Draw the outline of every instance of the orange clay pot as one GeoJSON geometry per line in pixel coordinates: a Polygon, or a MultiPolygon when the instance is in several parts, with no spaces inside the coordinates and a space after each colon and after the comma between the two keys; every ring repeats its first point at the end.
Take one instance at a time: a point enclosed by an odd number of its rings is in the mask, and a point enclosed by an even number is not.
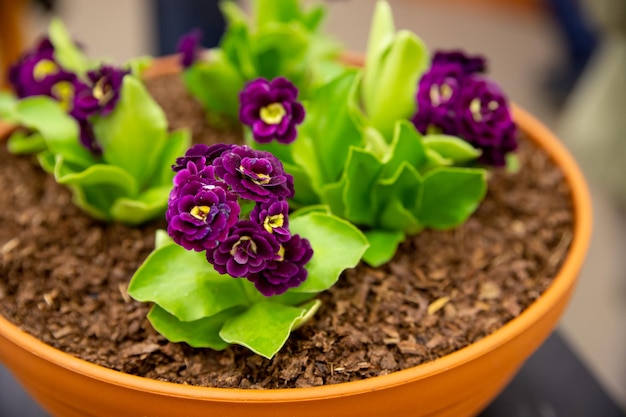
{"type": "MultiPolygon", "coordinates": [[[[535,142],[549,154],[564,173],[572,192],[575,219],[573,242],[561,269],[546,292],[519,316],[482,340],[442,358],[405,370],[360,381],[328,386],[297,389],[253,390],[196,387],[158,381],[117,372],[79,359],[46,345],[0,317],[0,360],[10,369],[25,388],[54,417],[207,417],[368,417],[395,416],[466,417],[476,415],[497,396],[524,362],[553,330],[569,299],[589,245],[591,234],[591,210],[590,197],[585,181],[573,159],[550,131],[525,111],[514,106],[514,116],[519,126],[535,142]]],[[[165,74],[176,70],[175,62],[166,61],[165,74]]]]}

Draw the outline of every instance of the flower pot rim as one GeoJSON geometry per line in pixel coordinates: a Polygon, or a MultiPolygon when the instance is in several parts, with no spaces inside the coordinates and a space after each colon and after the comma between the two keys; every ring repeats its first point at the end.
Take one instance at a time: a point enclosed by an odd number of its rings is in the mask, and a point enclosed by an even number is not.
{"type": "MultiPolygon", "coordinates": [[[[541,296],[519,315],[491,334],[478,341],[450,354],[432,361],[386,375],[351,382],[308,388],[284,388],[265,390],[251,390],[232,388],[201,387],[161,381],[123,373],[88,362],[61,351],[46,344],[15,326],[0,315],[0,333],[9,341],[24,348],[33,354],[74,372],[119,386],[135,390],[164,395],[222,402],[256,402],[260,403],[294,401],[307,401],[323,398],[339,397],[384,389],[422,379],[458,367],[500,347],[539,320],[550,311],[551,306],[570,291],[582,266],[591,239],[592,219],[591,198],[585,179],[573,158],[550,130],[526,111],[513,104],[513,115],[520,128],[526,132],[532,141],[539,145],[561,169],[571,190],[574,215],[574,232],[570,249],[561,268],[551,284],[541,296]]],[[[11,132],[14,127],[0,123],[0,137],[11,132]]]]}

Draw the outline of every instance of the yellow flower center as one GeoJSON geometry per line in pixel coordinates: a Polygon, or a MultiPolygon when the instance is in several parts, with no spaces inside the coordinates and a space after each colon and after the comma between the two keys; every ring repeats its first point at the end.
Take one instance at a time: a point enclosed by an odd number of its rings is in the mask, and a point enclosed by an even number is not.
{"type": "Polygon", "coordinates": [[[484,119],[483,118],[481,111],[482,107],[481,100],[478,98],[474,98],[470,103],[469,109],[475,122],[480,122],[484,119]]]}
{"type": "Polygon", "coordinates": [[[61,107],[64,111],[69,112],[72,108],[73,101],[74,95],[74,89],[72,83],[67,81],[60,81],[53,86],[51,90],[53,95],[59,102],[61,107]]]}
{"type": "Polygon", "coordinates": [[[286,115],[286,111],[282,104],[278,103],[273,103],[260,109],[260,117],[262,121],[270,125],[276,125],[280,123],[284,119],[282,118],[286,115]]]}
{"type": "Polygon", "coordinates": [[[93,89],[93,96],[98,100],[99,104],[103,105],[110,101],[114,94],[112,89],[106,83],[106,79],[103,77],[98,80],[93,89]]]}
{"type": "Polygon", "coordinates": [[[36,81],[41,81],[46,77],[50,75],[56,74],[59,70],[57,64],[50,60],[45,59],[38,62],[35,66],[33,70],[33,76],[36,81]]]}
{"type": "Polygon", "coordinates": [[[282,227],[284,223],[284,215],[282,213],[275,215],[271,216],[267,216],[264,221],[263,225],[266,231],[270,233],[273,233],[273,229],[278,227],[282,227]]]}
{"type": "Polygon", "coordinates": [[[235,256],[239,247],[243,242],[248,241],[250,242],[250,248],[254,254],[255,253],[257,252],[257,246],[255,242],[248,236],[242,236],[232,247],[230,252],[231,256],[235,256]]]}
{"type": "Polygon", "coordinates": [[[429,93],[431,102],[435,106],[437,106],[451,98],[453,91],[449,85],[444,83],[445,84],[439,85],[433,84],[430,89],[429,93]]]}
{"type": "Polygon", "coordinates": [[[206,222],[206,220],[210,211],[210,207],[208,206],[194,206],[190,212],[191,215],[195,218],[203,221],[206,222]]]}
{"type": "Polygon", "coordinates": [[[284,262],[285,249],[282,244],[280,246],[279,250],[277,254],[278,258],[277,260],[282,262],[283,260],[284,262]]]}

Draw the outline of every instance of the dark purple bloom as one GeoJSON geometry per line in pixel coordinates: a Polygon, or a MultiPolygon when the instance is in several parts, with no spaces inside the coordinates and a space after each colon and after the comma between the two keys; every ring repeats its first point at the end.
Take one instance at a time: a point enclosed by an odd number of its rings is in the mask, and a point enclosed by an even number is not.
{"type": "Polygon", "coordinates": [[[418,131],[425,134],[430,126],[434,126],[442,130],[445,134],[454,130],[455,118],[455,108],[454,104],[462,87],[464,76],[462,69],[459,65],[453,64],[442,64],[440,65],[435,65],[427,72],[423,75],[418,84],[417,99],[417,112],[412,120],[418,131]]]}
{"type": "Polygon", "coordinates": [[[293,197],[294,193],[293,184],[293,177],[285,172],[281,162],[275,156],[268,152],[254,150],[246,146],[235,146],[230,150],[214,160],[215,172],[218,177],[222,179],[242,198],[259,202],[271,200],[276,200],[293,197]]]}
{"type": "Polygon", "coordinates": [[[130,72],[107,65],[103,65],[97,70],[88,72],[88,76],[90,83],[90,88],[78,90],[75,97],[74,104],[76,117],[85,118],[97,114],[106,116],[113,110],[119,99],[121,89],[124,76],[130,72]]]}
{"type": "Polygon", "coordinates": [[[236,145],[221,143],[210,145],[202,144],[197,144],[188,149],[184,156],[176,159],[176,163],[172,167],[173,171],[177,172],[187,167],[189,161],[198,164],[211,165],[216,158],[220,156],[225,152],[230,150],[236,145]]]}
{"type": "Polygon", "coordinates": [[[168,223],[168,233],[176,243],[189,250],[201,251],[215,248],[219,243],[227,238],[229,231],[237,222],[240,211],[236,196],[228,191],[221,183],[211,183],[198,179],[198,180],[185,182],[181,187],[176,187],[171,193],[176,195],[170,198],[166,215],[166,219],[168,223]]]}
{"type": "Polygon", "coordinates": [[[59,81],[58,77],[63,71],[55,60],[53,46],[48,38],[42,38],[35,48],[23,54],[17,62],[10,67],[8,76],[9,81],[18,97],[22,98],[37,95],[50,95],[51,86],[59,81]]]}
{"type": "Polygon", "coordinates": [[[505,155],[517,148],[516,135],[516,128],[505,96],[497,84],[485,78],[476,76],[467,79],[456,104],[457,119],[456,134],[483,152],[479,161],[488,165],[505,166],[505,155]]]}
{"type": "Polygon", "coordinates": [[[274,234],[277,239],[281,242],[287,242],[291,237],[289,229],[288,212],[289,214],[289,206],[287,200],[281,200],[279,201],[270,201],[256,204],[256,205],[250,214],[250,219],[258,223],[267,231],[274,234]]]}
{"type": "Polygon", "coordinates": [[[240,119],[243,124],[251,127],[254,139],[260,143],[268,143],[275,139],[279,142],[285,144],[291,143],[296,139],[297,133],[296,126],[304,121],[305,113],[304,107],[297,100],[298,90],[287,78],[277,77],[270,82],[263,78],[259,78],[249,82],[240,94],[240,119]]]}
{"type": "Polygon", "coordinates": [[[200,43],[202,36],[202,31],[196,28],[190,32],[182,36],[179,40],[177,47],[177,52],[181,54],[181,65],[185,68],[189,67],[197,60],[201,50],[200,43]]]}
{"type": "Polygon", "coordinates": [[[263,295],[269,296],[282,294],[290,288],[297,287],[306,280],[308,273],[305,267],[313,255],[313,251],[308,240],[300,237],[299,235],[293,235],[291,239],[283,244],[279,252],[279,257],[267,263],[266,267],[261,271],[247,277],[263,295]]]}
{"type": "Polygon", "coordinates": [[[517,148],[516,137],[516,128],[511,116],[507,100],[498,85],[477,73],[485,71],[485,62],[483,58],[469,56],[459,51],[436,53],[431,68],[420,79],[416,96],[418,109],[412,120],[417,130],[424,134],[433,128],[443,133],[460,137],[482,151],[479,161],[485,165],[502,166],[505,162],[505,155],[517,148]]]}
{"type": "Polygon", "coordinates": [[[248,220],[238,221],[230,231],[230,235],[223,241],[219,243],[215,249],[210,249],[206,251],[207,260],[214,266],[215,270],[222,274],[227,274],[233,277],[245,277],[264,270],[269,262],[277,258],[280,245],[274,236],[266,231],[257,223],[248,220]]]}
{"type": "Polygon", "coordinates": [[[437,51],[434,55],[432,62],[432,67],[448,64],[453,64],[460,65],[462,70],[465,75],[476,73],[483,73],[486,69],[486,61],[484,57],[479,55],[473,56],[465,54],[463,51],[457,50],[450,51],[437,51]]]}

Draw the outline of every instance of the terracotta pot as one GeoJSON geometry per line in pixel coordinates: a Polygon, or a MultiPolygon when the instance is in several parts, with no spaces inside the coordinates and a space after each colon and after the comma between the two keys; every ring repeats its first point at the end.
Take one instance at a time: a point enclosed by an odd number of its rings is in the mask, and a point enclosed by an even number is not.
{"type": "MultiPolygon", "coordinates": [[[[253,390],[196,387],[158,381],[117,372],[79,359],[46,345],[0,317],[0,359],[14,374],[32,396],[52,415],[58,417],[170,417],[174,416],[197,417],[215,416],[224,417],[368,417],[392,416],[401,415],[439,417],[459,417],[475,415],[487,405],[505,386],[524,362],[553,330],[569,299],[589,245],[591,233],[591,208],[589,191],[579,169],[570,155],[550,131],[524,110],[514,107],[514,116],[519,126],[535,142],[548,153],[563,172],[572,192],[575,219],[573,241],[563,266],[546,292],[520,315],[492,334],[469,346],[437,360],[398,372],[361,381],[303,389],[253,390]]],[[[170,57],[158,73],[171,73],[177,70],[177,63],[170,57]]]]}

